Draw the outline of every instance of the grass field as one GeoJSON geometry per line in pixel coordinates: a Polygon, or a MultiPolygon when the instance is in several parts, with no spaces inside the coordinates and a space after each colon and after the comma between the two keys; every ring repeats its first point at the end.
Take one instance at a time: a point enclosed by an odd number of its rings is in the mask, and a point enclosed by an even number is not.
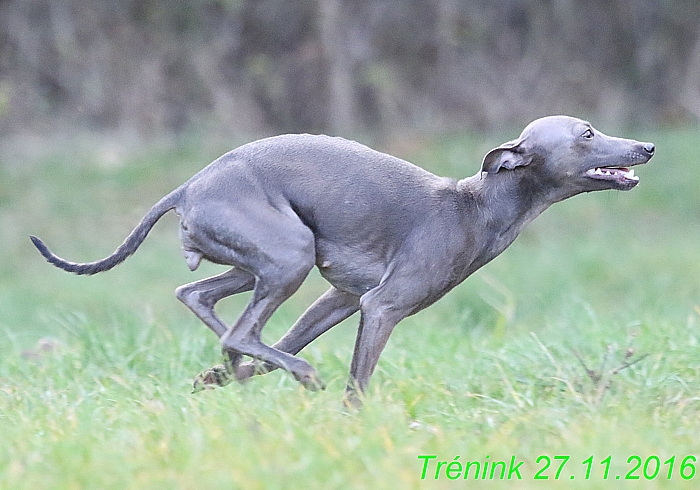
{"type": "MultiPolygon", "coordinates": [[[[329,388],[322,392],[306,392],[286,373],[276,372],[246,384],[190,395],[193,375],[221,360],[215,338],[172,294],[176,286],[223,270],[210,264],[191,274],[180,255],[174,216],[165,216],[135,256],[116,269],[94,277],[75,277],[47,265],[26,237],[36,233],[60,255],[73,260],[93,260],[109,254],[155,201],[227,148],[195,142],[122,153],[57,148],[21,165],[0,158],[0,489],[288,489],[462,488],[468,486],[530,488],[698,488],[700,460],[700,180],[697,161],[698,128],[627,134],[657,143],[657,157],[637,171],[642,183],[629,193],[606,192],[578,196],[547,211],[503,254],[433,306],[398,325],[379,363],[364,408],[356,414],[340,407],[357,325],[356,315],[316,341],[301,354],[317,368],[329,388]],[[515,472],[499,481],[502,464],[492,478],[474,480],[474,464],[465,483],[461,469],[471,462],[503,462],[515,472]]],[[[484,152],[501,141],[447,136],[395,146],[403,156],[440,174],[458,177],[474,174],[484,152]]],[[[315,273],[295,296],[277,312],[263,333],[273,343],[326,286],[315,273]]],[[[232,322],[247,298],[232,298],[221,303],[222,317],[232,322]]]]}

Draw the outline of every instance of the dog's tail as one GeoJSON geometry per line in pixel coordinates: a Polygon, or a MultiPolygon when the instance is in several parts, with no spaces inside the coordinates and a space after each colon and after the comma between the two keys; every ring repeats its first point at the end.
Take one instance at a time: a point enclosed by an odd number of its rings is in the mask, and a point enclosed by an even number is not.
{"type": "Polygon", "coordinates": [[[181,193],[181,188],[179,188],[164,197],[152,207],[113,254],[101,260],[88,263],[75,263],[64,260],[51,252],[41,239],[35,236],[30,236],[33,243],[47,261],[60,269],[80,275],[91,275],[111,269],[122,262],[134,253],[144,240],[149,232],[158,220],[169,211],[175,208],[180,201],[181,193]]]}

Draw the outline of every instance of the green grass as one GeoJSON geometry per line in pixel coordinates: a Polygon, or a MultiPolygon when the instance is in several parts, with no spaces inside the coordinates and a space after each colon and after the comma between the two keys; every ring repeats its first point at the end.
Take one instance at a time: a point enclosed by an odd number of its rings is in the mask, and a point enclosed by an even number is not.
{"type": "MultiPolygon", "coordinates": [[[[507,251],[435,305],[399,324],[380,360],[363,409],[357,413],[344,412],[341,403],[358,317],[352,317],[303,351],[329,386],[325,392],[307,393],[288,375],[279,371],[246,384],[190,395],[192,376],[221,360],[214,336],[173,297],[174,287],[222,270],[210,264],[191,274],[180,256],[174,216],[165,217],[139,251],[122,266],[96,277],[74,277],[47,265],[34,250],[26,235],[38,234],[60,255],[76,260],[92,260],[110,253],[153,202],[226,149],[220,145],[189,144],[134,152],[105,167],[98,152],[75,154],[59,149],[23,166],[0,160],[0,403],[0,488],[268,489],[423,488],[464,488],[465,482],[448,480],[444,467],[436,482],[434,460],[421,481],[422,455],[436,455],[438,461],[524,461],[517,488],[603,488],[603,459],[612,455],[608,485],[627,489],[640,482],[615,481],[634,467],[627,458],[657,455],[662,466],[654,481],[646,482],[641,468],[635,473],[648,488],[694,488],[700,476],[684,482],[678,470],[686,455],[700,455],[700,180],[696,167],[697,128],[631,134],[657,143],[658,155],[637,173],[643,182],[630,193],[596,193],[577,197],[554,206],[535,221],[507,251]],[[559,461],[552,460],[547,483],[532,478],[544,464],[539,456],[570,455],[559,482],[553,481],[559,461]],[[590,480],[586,481],[584,460],[593,455],[590,480]],[[673,478],[667,481],[668,459],[675,455],[673,478]],[[41,351],[42,339],[50,339],[51,351],[41,351]],[[615,369],[636,360],[640,361],[614,374],[615,369]]],[[[441,174],[457,177],[474,174],[483,153],[499,142],[448,136],[415,144],[402,155],[441,174]]],[[[276,313],[263,334],[272,343],[326,287],[315,273],[295,296],[276,313]]],[[[221,314],[231,322],[246,302],[244,297],[222,301],[221,314]]],[[[477,481],[487,487],[510,484],[477,481]]],[[[651,476],[655,459],[646,468],[651,476]]]]}

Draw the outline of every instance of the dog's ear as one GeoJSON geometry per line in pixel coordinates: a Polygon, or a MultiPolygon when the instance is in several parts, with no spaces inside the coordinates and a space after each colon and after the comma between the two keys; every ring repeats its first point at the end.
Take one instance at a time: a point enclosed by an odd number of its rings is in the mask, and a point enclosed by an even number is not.
{"type": "Polygon", "coordinates": [[[519,166],[524,166],[529,164],[532,160],[532,155],[523,149],[519,140],[515,140],[503,144],[498,147],[493,149],[486,154],[483,160],[481,170],[490,174],[497,173],[501,168],[511,170],[519,166]]]}

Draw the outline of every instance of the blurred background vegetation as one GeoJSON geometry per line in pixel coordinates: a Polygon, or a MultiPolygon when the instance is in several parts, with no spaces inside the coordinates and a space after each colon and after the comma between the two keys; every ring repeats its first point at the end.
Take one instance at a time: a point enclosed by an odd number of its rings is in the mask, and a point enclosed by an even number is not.
{"type": "Polygon", "coordinates": [[[527,0],[149,0],[1,0],[0,5],[0,132],[6,135],[21,132],[64,132],[78,128],[146,137],[180,133],[194,127],[231,135],[310,131],[352,134],[389,134],[410,129],[431,132],[457,129],[486,130],[520,125],[548,113],[571,113],[615,125],[680,124],[700,118],[700,3],[695,0],[527,0]]]}

